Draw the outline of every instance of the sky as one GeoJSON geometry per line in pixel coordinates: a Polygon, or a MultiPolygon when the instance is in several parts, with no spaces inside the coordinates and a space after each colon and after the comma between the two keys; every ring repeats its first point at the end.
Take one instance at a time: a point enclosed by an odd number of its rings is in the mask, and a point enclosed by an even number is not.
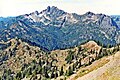
{"type": "Polygon", "coordinates": [[[47,8],[47,6],[54,6],[58,7],[58,8],[70,13],[84,14],[85,13],[89,11],[96,13],[101,13],[109,15],[120,15],[120,0],[0,0],[0,16],[4,17],[11,16],[18,16],[18,15],[30,13],[36,11],[36,10],[40,12],[41,11],[47,8]]]}

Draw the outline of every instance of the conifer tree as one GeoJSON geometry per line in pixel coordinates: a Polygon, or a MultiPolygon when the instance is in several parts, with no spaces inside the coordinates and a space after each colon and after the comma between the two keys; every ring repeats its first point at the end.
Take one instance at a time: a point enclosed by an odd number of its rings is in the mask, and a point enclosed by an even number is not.
{"type": "Polygon", "coordinates": [[[64,74],[63,67],[62,65],[60,72],[60,76],[64,74]]]}
{"type": "Polygon", "coordinates": [[[70,65],[67,71],[67,76],[71,76],[69,75],[73,74],[73,72],[71,67],[70,65]]]}

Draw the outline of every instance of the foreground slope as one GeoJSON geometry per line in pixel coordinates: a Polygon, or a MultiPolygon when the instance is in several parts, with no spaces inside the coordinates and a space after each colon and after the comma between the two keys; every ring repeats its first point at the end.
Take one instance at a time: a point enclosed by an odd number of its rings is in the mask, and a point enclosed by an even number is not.
{"type": "Polygon", "coordinates": [[[77,79],[75,80],[120,80],[120,59],[119,55],[120,57],[120,52],[115,53],[117,54],[107,57],[106,58],[110,60],[108,63],[97,69],[92,71],[92,72],[89,73],[81,77],[80,77],[77,79]]]}
{"type": "MultiPolygon", "coordinates": [[[[95,61],[90,65],[86,67],[81,67],[78,71],[78,72],[70,76],[67,80],[119,80],[120,78],[120,56],[119,58],[120,54],[119,45],[118,46],[110,48],[107,48],[108,52],[105,53],[108,53],[108,56],[104,55],[103,58],[101,58],[95,61]],[[111,54],[111,50],[113,51],[111,54]],[[116,47],[116,51],[115,49],[116,47]]],[[[83,45],[88,48],[89,46],[89,48],[91,47],[92,49],[91,45],[96,44],[93,42],[89,42],[83,45]]]]}
{"type": "MultiPolygon", "coordinates": [[[[5,80],[9,79],[10,80],[33,80],[52,80],[50,79],[56,80],[67,79],[74,80],[85,75],[86,74],[88,74],[94,70],[94,68],[97,69],[100,67],[105,66],[103,65],[110,62],[110,59],[103,56],[113,55],[115,52],[119,51],[119,46],[118,46],[111,48],[103,48],[103,47],[98,45],[96,42],[92,41],[87,42],[79,46],[61,50],[55,50],[50,52],[46,52],[36,46],[32,46],[29,44],[25,42],[20,39],[16,38],[17,39],[12,39],[6,42],[0,42],[0,48],[1,46],[0,55],[0,79],[5,80]],[[71,78],[71,76],[72,74],[74,74],[76,75],[71,78]],[[97,63],[96,62],[96,61],[101,61],[97,63]],[[92,68],[90,67],[89,66],[89,65],[93,67],[92,68]],[[77,74],[80,72],[80,73],[78,76],[77,74]],[[97,66],[99,67],[96,67],[97,66]]],[[[95,75],[98,77],[100,76],[95,75]]],[[[117,61],[116,57],[115,58],[117,61]]],[[[101,71],[103,71],[102,69],[101,71]]]]}

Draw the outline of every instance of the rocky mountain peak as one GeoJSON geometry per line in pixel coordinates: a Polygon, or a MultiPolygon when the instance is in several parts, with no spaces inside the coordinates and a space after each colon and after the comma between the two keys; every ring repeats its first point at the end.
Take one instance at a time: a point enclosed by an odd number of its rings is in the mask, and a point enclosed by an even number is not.
{"type": "Polygon", "coordinates": [[[85,15],[89,15],[90,16],[95,15],[95,13],[89,11],[85,13],[85,15]]]}
{"type": "Polygon", "coordinates": [[[54,6],[48,6],[46,10],[45,10],[47,13],[48,14],[56,16],[57,15],[61,15],[66,13],[66,12],[54,6]]]}
{"type": "Polygon", "coordinates": [[[46,8],[51,10],[51,11],[55,10],[59,10],[57,7],[53,6],[49,7],[51,6],[49,6],[46,8]]]}
{"type": "Polygon", "coordinates": [[[38,15],[39,15],[39,12],[37,11],[33,12],[38,15]]]}

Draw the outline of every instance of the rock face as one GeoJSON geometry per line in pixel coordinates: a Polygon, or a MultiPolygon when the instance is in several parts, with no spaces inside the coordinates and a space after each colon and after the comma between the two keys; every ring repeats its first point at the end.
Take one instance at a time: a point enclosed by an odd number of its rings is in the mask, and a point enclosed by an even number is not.
{"type": "Polygon", "coordinates": [[[112,16],[111,16],[113,20],[117,23],[119,29],[120,27],[120,16],[118,15],[114,15],[112,16]]]}
{"type": "Polygon", "coordinates": [[[94,40],[99,41],[104,44],[106,45],[109,44],[114,45],[120,41],[120,36],[119,38],[120,33],[119,26],[114,19],[109,16],[102,14],[95,14],[91,12],[88,12],[82,15],[80,15],[73,13],[68,13],[64,11],[57,8],[58,7],[52,6],[53,7],[48,6],[47,9],[44,10],[40,12],[36,11],[29,14],[22,15],[14,17],[2,18],[0,18],[0,41],[4,40],[5,41],[9,40],[9,39],[17,37],[24,40],[25,41],[41,47],[46,50],[50,50],[61,49],[75,46],[80,44],[88,40],[94,40]]]}

